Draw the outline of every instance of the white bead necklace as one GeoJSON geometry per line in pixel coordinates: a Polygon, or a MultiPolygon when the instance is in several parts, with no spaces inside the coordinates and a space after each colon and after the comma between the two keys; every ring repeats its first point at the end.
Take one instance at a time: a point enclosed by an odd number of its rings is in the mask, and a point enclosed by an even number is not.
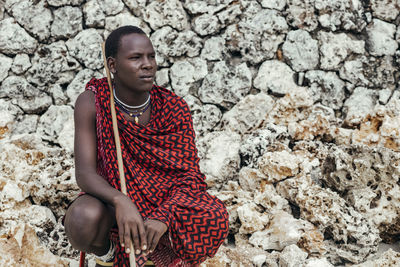
{"type": "Polygon", "coordinates": [[[150,93],[148,97],[148,98],[143,104],[136,106],[132,106],[127,104],[123,102],[116,96],[115,88],[114,86],[113,91],[114,97],[120,104],[129,109],[139,109],[144,107],[149,103],[150,99],[150,93]]]}

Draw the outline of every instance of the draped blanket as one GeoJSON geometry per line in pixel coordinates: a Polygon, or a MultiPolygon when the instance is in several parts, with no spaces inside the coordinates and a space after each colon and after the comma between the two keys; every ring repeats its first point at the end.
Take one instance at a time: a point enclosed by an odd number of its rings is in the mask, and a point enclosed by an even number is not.
{"type": "MultiPolygon", "coordinates": [[[[137,257],[137,265],[142,267],[149,257],[158,266],[166,267],[179,266],[196,266],[208,257],[212,257],[227,236],[228,228],[228,216],[225,206],[220,200],[206,192],[205,176],[200,172],[194,133],[190,111],[185,101],[170,91],[154,85],[150,92],[151,98],[151,117],[149,122],[146,126],[140,125],[126,119],[118,106],[116,109],[128,195],[136,205],[144,220],[153,219],[164,222],[169,228],[160,241],[155,251],[147,257],[143,255],[137,257]]],[[[120,190],[120,185],[115,144],[110,109],[110,94],[106,78],[98,79],[93,78],[86,86],[86,90],[92,90],[95,94],[97,142],[97,172],[107,180],[111,186],[120,190]]],[[[114,266],[129,266],[129,259],[120,246],[118,241],[114,266]]]]}

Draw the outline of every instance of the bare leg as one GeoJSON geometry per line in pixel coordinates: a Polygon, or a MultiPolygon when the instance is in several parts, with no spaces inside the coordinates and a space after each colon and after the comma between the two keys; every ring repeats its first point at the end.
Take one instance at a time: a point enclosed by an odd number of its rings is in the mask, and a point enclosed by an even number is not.
{"type": "Polygon", "coordinates": [[[114,209],[98,199],[88,194],[86,194],[79,197],[71,204],[66,213],[65,220],[64,222],[66,234],[72,246],[73,247],[78,250],[99,255],[103,255],[109,250],[109,231],[116,224],[114,209]]]}

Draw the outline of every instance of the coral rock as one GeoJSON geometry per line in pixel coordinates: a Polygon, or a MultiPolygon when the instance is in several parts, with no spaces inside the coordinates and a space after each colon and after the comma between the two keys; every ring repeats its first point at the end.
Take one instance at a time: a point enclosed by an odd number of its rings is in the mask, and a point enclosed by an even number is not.
{"type": "Polygon", "coordinates": [[[319,62],[318,46],[318,42],[312,38],[308,32],[303,30],[298,30],[294,31],[290,31],[287,36],[285,42],[282,47],[284,57],[288,60],[293,69],[298,72],[303,71],[310,70],[315,68],[319,62]]]}
{"type": "Polygon", "coordinates": [[[53,14],[54,14],[54,18],[53,22],[51,26],[51,35],[57,38],[69,38],[75,36],[78,32],[82,31],[82,13],[81,9],[77,7],[65,6],[66,7],[61,7],[55,10],[53,14]]]}
{"type": "Polygon", "coordinates": [[[232,68],[223,61],[221,62],[216,62],[210,74],[205,77],[198,93],[201,101],[205,103],[210,103],[220,105],[226,108],[230,108],[246,95],[247,95],[250,90],[252,77],[250,70],[245,63],[237,65],[232,68]]]}
{"type": "Polygon", "coordinates": [[[372,23],[367,27],[368,39],[368,49],[371,54],[375,56],[394,55],[399,45],[394,39],[396,30],[396,25],[392,24],[382,21],[378,19],[374,19],[372,23]]]}
{"type": "Polygon", "coordinates": [[[38,44],[36,40],[33,38],[21,27],[11,18],[6,18],[0,22],[0,52],[8,54],[16,54],[23,53],[32,54],[36,49],[38,44]]]}

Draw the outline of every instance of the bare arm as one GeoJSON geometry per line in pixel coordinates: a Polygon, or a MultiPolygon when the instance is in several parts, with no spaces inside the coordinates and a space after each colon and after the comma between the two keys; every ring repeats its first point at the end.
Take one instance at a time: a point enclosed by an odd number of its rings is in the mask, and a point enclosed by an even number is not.
{"type": "Polygon", "coordinates": [[[126,196],[118,190],[112,187],[104,178],[97,174],[96,170],[97,160],[96,121],[95,95],[90,91],[84,91],[78,98],[75,105],[74,117],[75,123],[75,138],[74,142],[75,164],[75,168],[77,184],[82,190],[115,207],[116,219],[118,226],[121,245],[129,247],[132,239],[136,249],[143,250],[147,250],[147,240],[143,220],[135,205],[130,198],[126,196]]]}
{"type": "Polygon", "coordinates": [[[96,117],[95,98],[93,92],[89,91],[84,91],[77,99],[75,106],[74,116],[75,124],[75,138],[74,143],[75,165],[75,173],[78,186],[84,191],[114,206],[116,199],[122,195],[122,193],[108,184],[108,182],[102,177],[96,173],[97,148],[96,135],[96,117]]]}

